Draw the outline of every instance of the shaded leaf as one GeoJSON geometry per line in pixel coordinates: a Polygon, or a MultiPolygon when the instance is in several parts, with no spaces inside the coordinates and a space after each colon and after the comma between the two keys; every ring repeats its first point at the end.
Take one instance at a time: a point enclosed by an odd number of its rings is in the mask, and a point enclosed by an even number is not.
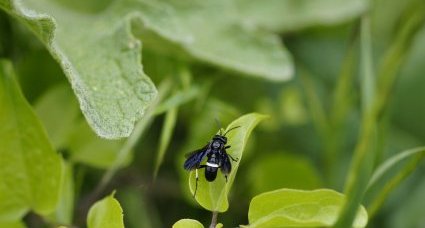
{"type": "MultiPolygon", "coordinates": [[[[248,139],[252,131],[260,121],[266,118],[266,116],[256,113],[252,113],[241,116],[228,125],[227,130],[237,126],[241,126],[227,134],[228,144],[232,146],[226,152],[238,161],[232,161],[232,170],[228,177],[228,181],[226,182],[224,177],[219,170],[216,180],[213,182],[208,182],[203,175],[203,170],[200,170],[200,176],[198,184],[198,189],[195,198],[200,205],[206,209],[212,211],[223,212],[227,210],[229,205],[228,202],[228,194],[231,188],[241,160],[242,160],[242,155],[248,139]]],[[[195,171],[191,171],[189,177],[189,185],[191,193],[194,193],[196,181],[195,176],[195,171]]]]}
{"type": "Polygon", "coordinates": [[[156,177],[165,155],[165,153],[170,143],[173,131],[176,124],[177,119],[178,109],[176,108],[171,108],[165,115],[165,119],[160,138],[160,142],[159,149],[157,153],[157,155],[154,170],[154,177],[156,177]]]}
{"type": "Polygon", "coordinates": [[[90,209],[88,214],[87,223],[88,228],[120,228],[120,227],[124,228],[123,217],[123,212],[121,207],[118,201],[114,197],[114,192],[112,194],[95,203],[90,209]]]}
{"type": "MultiPolygon", "coordinates": [[[[70,156],[70,160],[88,165],[95,167],[104,169],[109,168],[114,165],[116,159],[124,143],[124,140],[111,140],[103,139],[97,136],[88,125],[85,120],[80,120],[76,125],[70,135],[67,143],[69,148],[70,156]]],[[[127,153],[125,158],[122,164],[120,164],[121,167],[129,164],[132,159],[132,153],[127,153]]]]}
{"type": "Polygon", "coordinates": [[[202,228],[204,227],[199,221],[191,219],[182,219],[178,221],[171,227],[176,228],[202,228]]]}
{"type": "Polygon", "coordinates": [[[35,106],[35,110],[43,125],[46,129],[49,136],[50,140],[56,149],[59,149],[64,147],[70,132],[71,132],[75,125],[77,118],[79,114],[78,104],[75,98],[72,93],[72,91],[68,86],[64,84],[59,85],[54,87],[49,90],[36,102],[35,106]]]}
{"type": "Polygon", "coordinates": [[[23,96],[15,79],[11,64],[5,61],[0,60],[0,136],[1,140],[0,153],[0,197],[0,221],[15,221],[20,219],[27,211],[32,210],[38,213],[45,215],[53,211],[58,201],[59,195],[62,172],[61,158],[53,149],[49,141],[46,133],[30,106],[23,96]]]}
{"type": "Polygon", "coordinates": [[[308,160],[300,156],[290,155],[279,152],[281,153],[276,153],[266,156],[260,156],[256,158],[255,165],[251,166],[249,171],[247,172],[246,177],[251,185],[251,190],[254,194],[253,195],[272,190],[282,188],[291,188],[309,190],[315,189],[321,187],[322,183],[317,171],[308,160]]]}
{"type": "MultiPolygon", "coordinates": [[[[248,216],[249,223],[248,227],[313,227],[332,226],[336,221],[340,211],[345,201],[345,195],[328,189],[320,189],[311,191],[307,191],[290,189],[280,189],[274,191],[263,193],[253,198],[250,204],[248,216]]],[[[368,219],[366,210],[362,206],[358,212],[353,227],[365,227],[368,219]]]]}
{"type": "Polygon", "coordinates": [[[275,32],[285,32],[297,30],[313,26],[322,25],[331,25],[341,23],[359,16],[368,9],[368,2],[364,0],[317,0],[313,1],[309,0],[299,0],[295,1],[291,0],[268,0],[264,1],[248,0],[236,0],[237,4],[245,21],[245,23],[251,26],[259,26],[275,32]]]}

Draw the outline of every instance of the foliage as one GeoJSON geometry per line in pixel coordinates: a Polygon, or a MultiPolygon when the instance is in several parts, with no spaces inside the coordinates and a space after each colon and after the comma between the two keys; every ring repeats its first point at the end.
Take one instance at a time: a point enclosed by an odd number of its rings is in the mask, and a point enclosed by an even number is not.
{"type": "Polygon", "coordinates": [[[423,169],[425,126],[425,106],[420,98],[424,96],[425,4],[423,0],[398,1],[394,0],[296,0],[162,0],[93,0],[0,0],[0,227],[50,226],[127,227],[204,227],[212,214],[211,227],[318,227],[420,227],[425,223],[419,209],[425,202],[423,169]],[[228,134],[229,154],[235,158],[227,183],[220,170],[214,182],[206,182],[201,168],[197,192],[194,198],[195,172],[183,170],[184,155],[205,145],[217,131],[231,128],[241,126],[228,134]]]}

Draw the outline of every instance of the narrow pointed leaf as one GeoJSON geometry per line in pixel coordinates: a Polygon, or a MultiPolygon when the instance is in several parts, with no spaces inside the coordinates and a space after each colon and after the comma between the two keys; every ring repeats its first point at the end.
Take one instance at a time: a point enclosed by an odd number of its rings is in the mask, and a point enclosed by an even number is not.
{"type": "MultiPolygon", "coordinates": [[[[251,113],[242,116],[229,124],[226,130],[238,126],[240,127],[227,133],[228,143],[232,147],[227,150],[227,153],[237,160],[236,162],[232,161],[232,170],[226,183],[224,176],[219,170],[218,172],[216,180],[212,182],[208,182],[204,177],[204,170],[199,170],[200,174],[198,185],[198,189],[196,195],[196,199],[199,204],[206,209],[212,211],[223,212],[227,210],[229,206],[228,199],[228,194],[232,185],[240,163],[242,159],[244,149],[246,145],[251,132],[260,121],[266,118],[266,116],[255,113],[251,113]]],[[[189,186],[192,194],[194,193],[196,181],[195,176],[195,171],[191,171],[189,177],[189,186]]]]}
{"type": "Polygon", "coordinates": [[[0,221],[15,221],[20,219],[27,211],[32,210],[38,213],[45,215],[53,211],[58,201],[62,172],[61,158],[53,149],[49,141],[46,133],[30,106],[23,96],[16,81],[15,80],[11,64],[0,59],[0,136],[1,140],[0,151],[0,221]]]}
{"type": "Polygon", "coordinates": [[[157,153],[156,164],[155,162],[154,173],[154,178],[156,177],[163,160],[165,155],[165,153],[170,143],[172,135],[176,122],[177,118],[178,110],[177,108],[172,108],[165,114],[165,118],[164,123],[161,134],[160,141],[159,149],[157,153]]]}
{"type": "Polygon", "coordinates": [[[381,206],[391,191],[399,185],[408,175],[414,171],[425,156],[425,147],[419,147],[403,151],[395,155],[384,162],[375,170],[369,183],[365,198],[368,204],[368,210],[373,216],[381,206]]]}

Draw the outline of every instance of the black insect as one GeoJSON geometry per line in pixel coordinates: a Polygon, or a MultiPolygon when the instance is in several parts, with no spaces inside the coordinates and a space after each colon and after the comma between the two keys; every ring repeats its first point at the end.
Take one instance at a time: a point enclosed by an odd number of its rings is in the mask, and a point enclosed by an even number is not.
{"type": "Polygon", "coordinates": [[[205,177],[207,181],[211,182],[215,180],[217,175],[217,172],[219,168],[224,175],[227,183],[227,177],[230,172],[232,167],[230,159],[237,162],[237,159],[235,159],[226,152],[226,149],[230,148],[230,145],[226,145],[227,141],[226,134],[241,126],[237,126],[230,129],[222,135],[221,128],[219,134],[215,135],[209,143],[201,149],[195,151],[187,155],[187,159],[184,164],[184,168],[187,170],[195,170],[196,174],[196,182],[194,194],[193,196],[195,197],[197,189],[198,183],[198,169],[205,168],[205,177]],[[205,165],[201,165],[201,163],[206,156],[207,158],[205,165]]]}

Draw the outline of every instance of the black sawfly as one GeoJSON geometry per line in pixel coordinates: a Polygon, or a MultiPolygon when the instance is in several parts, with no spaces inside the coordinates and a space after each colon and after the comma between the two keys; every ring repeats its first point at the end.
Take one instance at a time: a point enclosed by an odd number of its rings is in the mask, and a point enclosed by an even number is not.
{"type": "Polygon", "coordinates": [[[224,175],[227,183],[227,177],[230,172],[232,167],[230,159],[236,161],[238,160],[227,154],[226,150],[232,146],[227,145],[227,139],[226,134],[241,126],[237,126],[227,130],[223,135],[220,127],[219,133],[215,135],[212,139],[207,145],[202,148],[189,153],[186,157],[187,158],[184,164],[184,169],[189,170],[187,171],[195,170],[196,178],[195,190],[193,196],[195,197],[198,185],[198,169],[205,168],[205,177],[207,181],[211,182],[215,180],[217,175],[217,172],[219,168],[224,175]],[[200,164],[206,156],[207,158],[206,163],[202,165],[200,164]]]}

